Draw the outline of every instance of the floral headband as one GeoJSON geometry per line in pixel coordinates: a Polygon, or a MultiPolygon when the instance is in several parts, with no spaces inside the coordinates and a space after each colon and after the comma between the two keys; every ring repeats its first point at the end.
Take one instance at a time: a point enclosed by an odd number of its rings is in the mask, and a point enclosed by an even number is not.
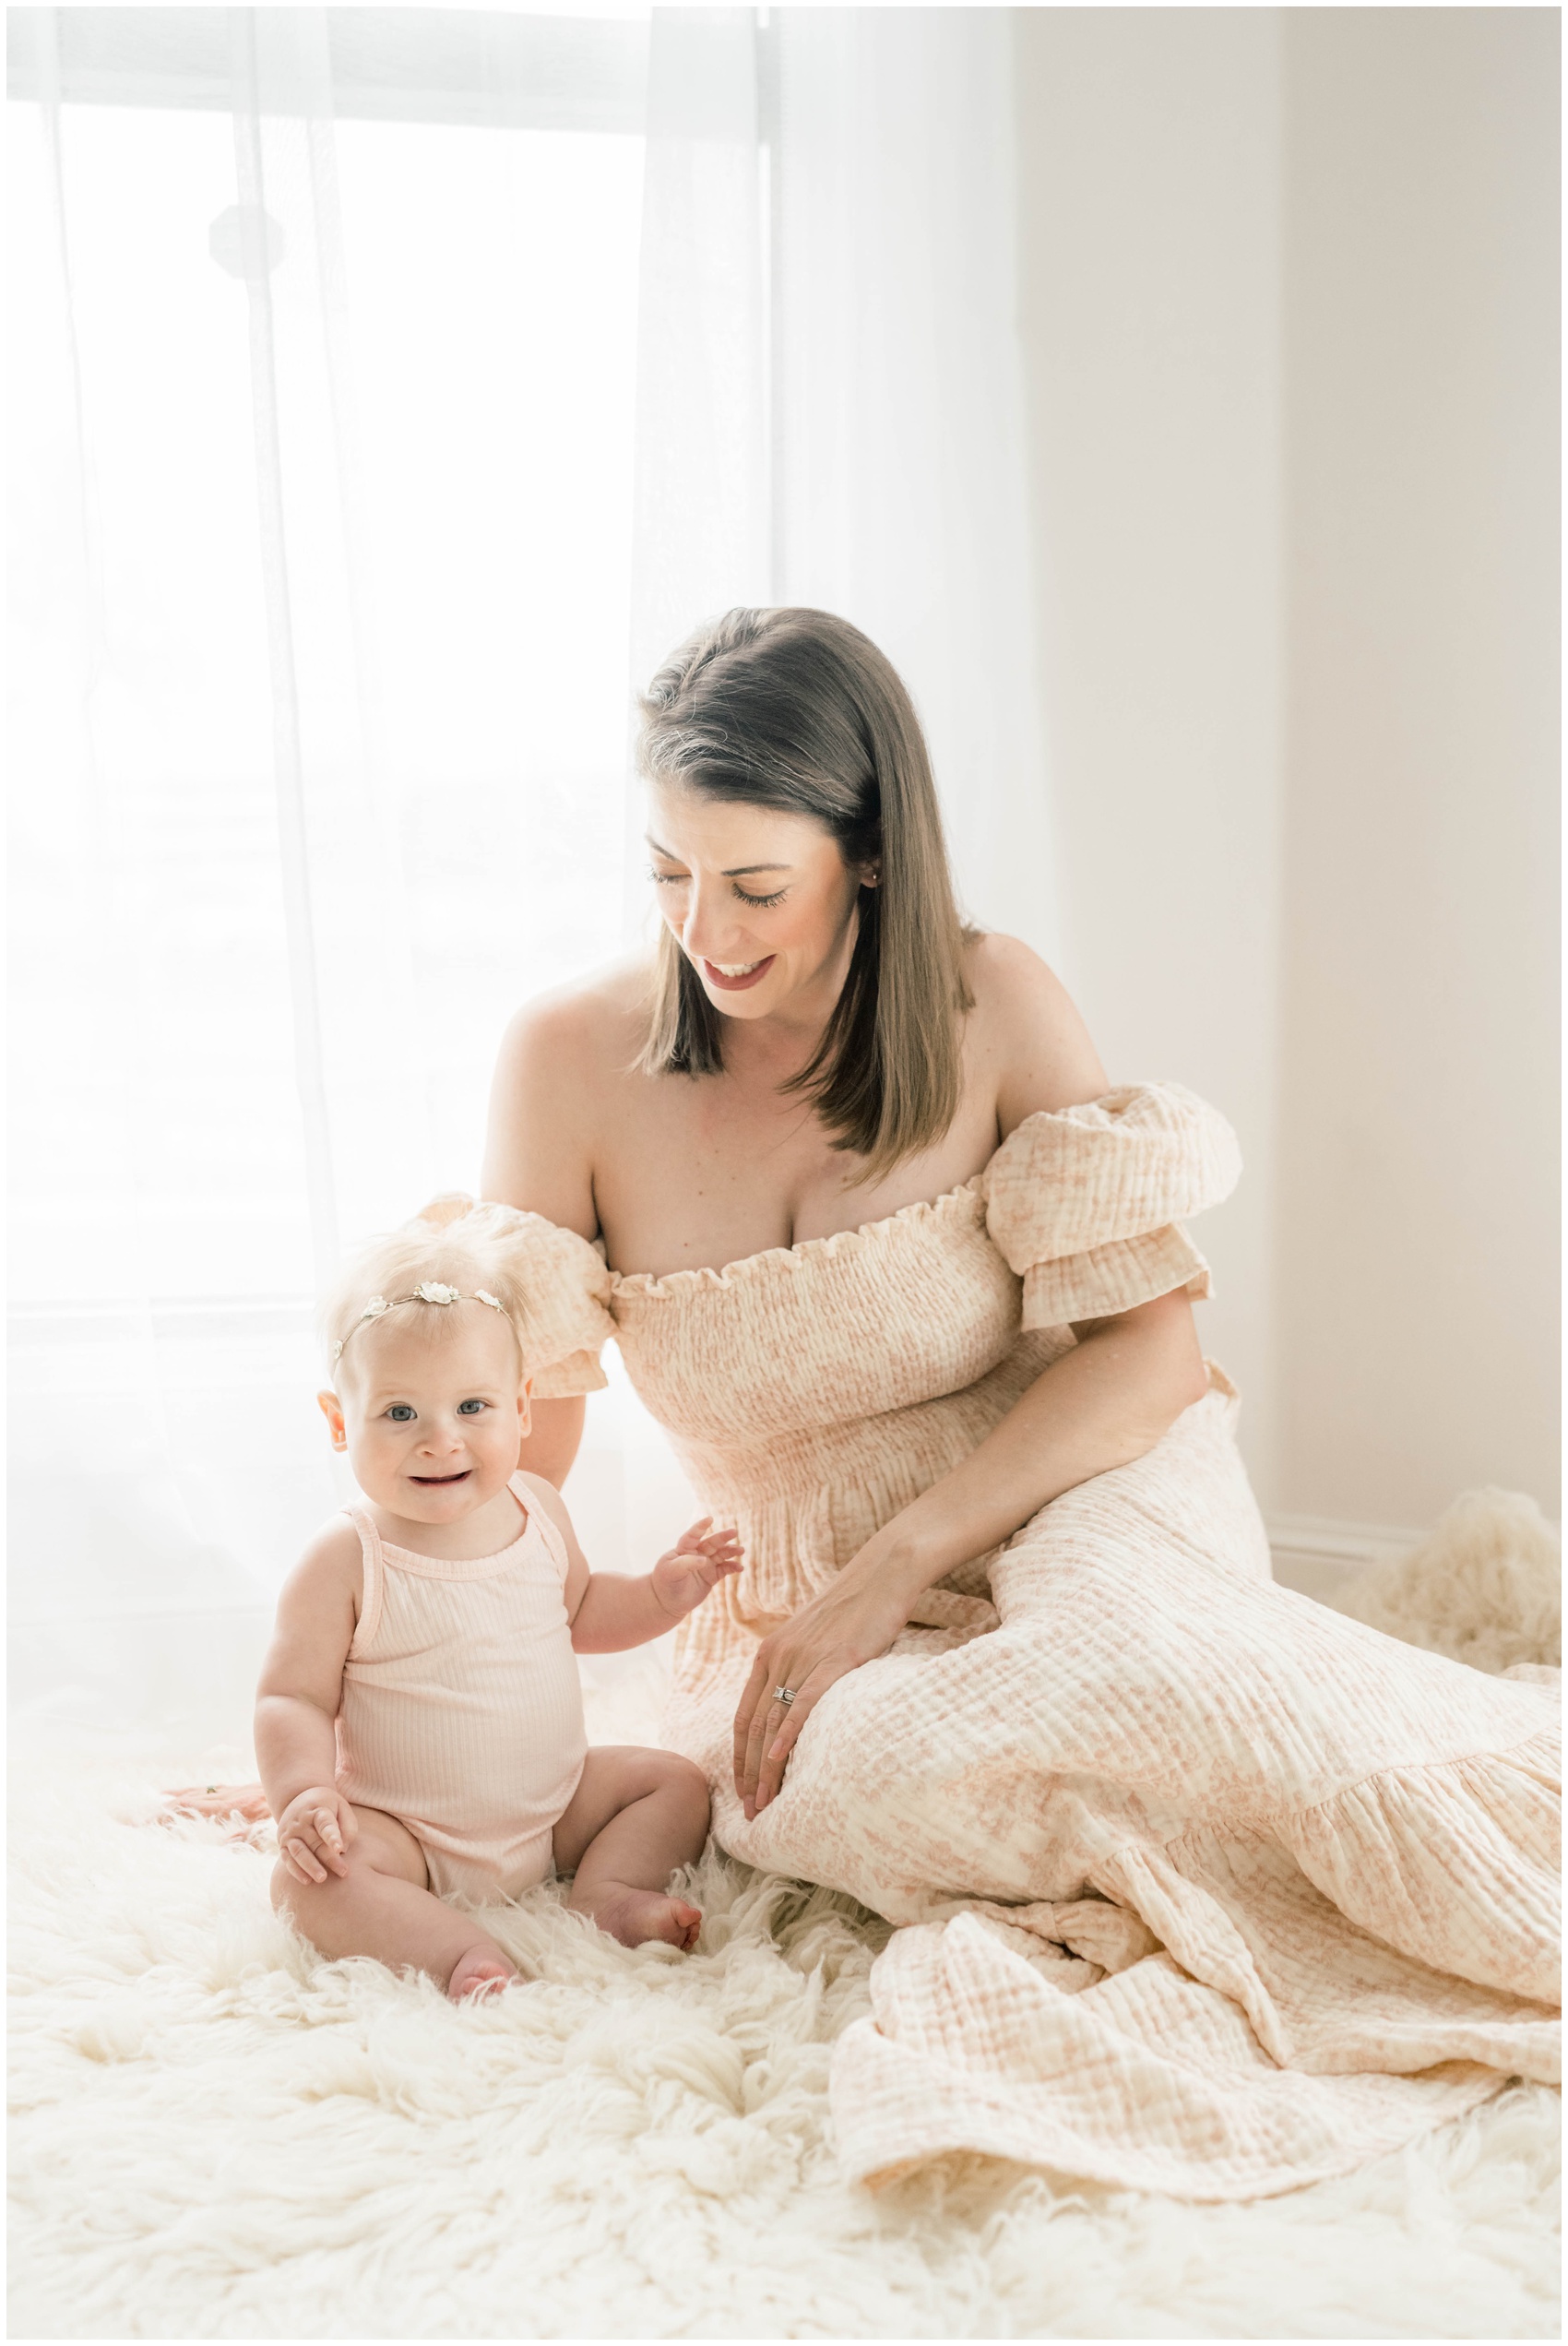
{"type": "Polygon", "coordinates": [[[346,1337],[336,1340],[331,1348],[334,1366],[344,1351],[345,1344],[361,1325],[379,1318],[391,1309],[417,1302],[449,1307],[463,1300],[476,1301],[505,1316],[505,1307],[494,1294],[478,1288],[467,1298],[455,1287],[435,1281],[424,1281],[408,1294],[389,1299],[378,1294],[373,1295],[346,1337]]]}

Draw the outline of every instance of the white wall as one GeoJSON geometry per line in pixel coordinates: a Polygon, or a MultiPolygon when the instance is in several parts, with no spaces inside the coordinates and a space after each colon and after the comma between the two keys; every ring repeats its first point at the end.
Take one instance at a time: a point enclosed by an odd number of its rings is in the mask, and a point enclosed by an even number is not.
{"type": "Polygon", "coordinates": [[[1285,27],[1286,439],[1289,570],[1283,1085],[1277,1280],[1279,1502],[1303,1513],[1422,1523],[1459,1487],[1495,1481],[1558,1507],[1557,1441],[1558,168],[1559,18],[1555,9],[1344,10],[1291,13],[1285,27]]]}
{"type": "Polygon", "coordinates": [[[1017,10],[1022,311],[1036,468],[1031,492],[1044,594],[1040,653],[1066,932],[1063,965],[1116,1075],[1173,1074],[1216,1098],[1241,1130],[1249,1173],[1235,1201],[1199,1227],[1220,1286],[1203,1333],[1246,1390],[1245,1446],[1266,1507],[1367,1523],[1420,1524],[1466,1484],[1499,1481],[1556,1507],[1555,1037],[1557,15],[1551,10],[1017,10]]]}
{"type": "Polygon", "coordinates": [[[1279,26],[1273,10],[1016,10],[1021,193],[1021,314],[1036,470],[1033,490],[1044,624],[1041,658],[1067,980],[1116,1081],[1150,1075],[1179,1078],[1221,1105],[1239,1129],[1248,1171],[1235,1200],[1196,1232],[1214,1266],[1218,1298],[1200,1316],[1205,1345],[1243,1387],[1246,1454],[1263,1489],[1273,1480],[1269,1375],[1280,795],[1279,26]]]}

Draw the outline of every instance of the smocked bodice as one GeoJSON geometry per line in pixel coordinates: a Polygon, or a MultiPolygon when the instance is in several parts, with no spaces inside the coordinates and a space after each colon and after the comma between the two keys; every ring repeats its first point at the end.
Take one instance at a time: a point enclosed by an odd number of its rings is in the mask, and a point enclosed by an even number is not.
{"type": "Polygon", "coordinates": [[[648,1408],[678,1440],[751,1450],[793,1434],[844,1425],[931,1400],[975,1384],[1006,1356],[1020,1334],[1020,1281],[986,1232],[982,1177],[936,1200],[857,1230],[747,1257],[722,1269],[612,1278],[608,1306],[629,1374],[648,1408]]]}
{"type": "Polygon", "coordinates": [[[704,1506],[739,1528],[748,1562],[737,1600],[753,1615],[785,1612],[825,1584],[875,1530],[980,1442],[1042,1368],[1073,1343],[1072,1323],[1108,1316],[1179,1287],[1207,1294],[1207,1268],[1179,1222],[1229,1192],[1240,1168],[1234,1137],[1221,1117],[1179,1086],[1142,1086],[1116,1091],[1091,1104],[1027,1118],[970,1183],[861,1228],[766,1251],[727,1266],[663,1275],[611,1273],[597,1247],[536,1217],[518,1213],[513,1237],[535,1302],[529,1347],[536,1393],[548,1399],[603,1385],[597,1352],[613,1336],[639,1397],[667,1431],[704,1506]]]}
{"type": "Polygon", "coordinates": [[[747,1561],[682,1623],[661,1739],[704,1769],[719,1845],[760,1873],[845,1892],[898,1927],[871,1973],[871,2008],[834,2047],[834,2122],[847,2173],[875,2182],[953,2151],[1028,2161],[1119,2186],[1222,2200],[1278,2192],[1388,2151],[1508,2075],[1556,2076],[1558,1729],[1547,1696],[1406,1646],[1272,1585],[1265,1532],[1234,1446],[1234,1403],[1222,1380],[1137,1459],[1034,1508],[1000,1554],[970,1555],[921,1597],[885,1651],[846,1673],[808,1637],[758,1643],[843,1567],[878,1527],[972,1452],[1077,1328],[1177,1289],[1206,1294],[1208,1277],[1181,1222],[1229,1191],[1239,1165],[1229,1128],[1186,1091],[1150,1085],[1024,1122],[961,1188],[855,1231],[671,1277],[612,1276],[593,1246],[533,1217],[500,1211],[534,1316],[524,1342],[542,1395],[588,1390],[609,1336],[713,1513],[737,1525],[747,1561]],[[763,1660],[807,1689],[780,1791],[748,1817],[733,1780],[736,1712],[763,1660]]]}

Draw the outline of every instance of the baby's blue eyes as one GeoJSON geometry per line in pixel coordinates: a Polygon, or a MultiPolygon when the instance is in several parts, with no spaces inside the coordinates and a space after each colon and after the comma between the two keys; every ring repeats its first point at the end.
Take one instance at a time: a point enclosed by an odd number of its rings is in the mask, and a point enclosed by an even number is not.
{"type": "MultiPolygon", "coordinates": [[[[417,1413],[411,1404],[395,1404],[389,1406],[386,1413],[392,1422],[400,1423],[413,1422],[417,1413]]],[[[470,1398],[457,1405],[457,1414],[476,1415],[481,1412],[489,1406],[481,1398],[470,1398]]]]}

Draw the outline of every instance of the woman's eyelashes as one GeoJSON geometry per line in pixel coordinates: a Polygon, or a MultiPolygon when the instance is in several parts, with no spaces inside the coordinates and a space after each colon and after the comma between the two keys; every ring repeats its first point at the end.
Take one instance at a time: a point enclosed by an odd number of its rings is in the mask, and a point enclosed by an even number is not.
{"type": "MultiPolygon", "coordinates": [[[[736,885],[731,891],[739,901],[755,909],[770,909],[782,901],[787,890],[782,888],[767,895],[753,895],[736,885]]],[[[651,869],[648,875],[656,885],[675,887],[689,885],[689,875],[682,873],[663,873],[651,869]]]]}

